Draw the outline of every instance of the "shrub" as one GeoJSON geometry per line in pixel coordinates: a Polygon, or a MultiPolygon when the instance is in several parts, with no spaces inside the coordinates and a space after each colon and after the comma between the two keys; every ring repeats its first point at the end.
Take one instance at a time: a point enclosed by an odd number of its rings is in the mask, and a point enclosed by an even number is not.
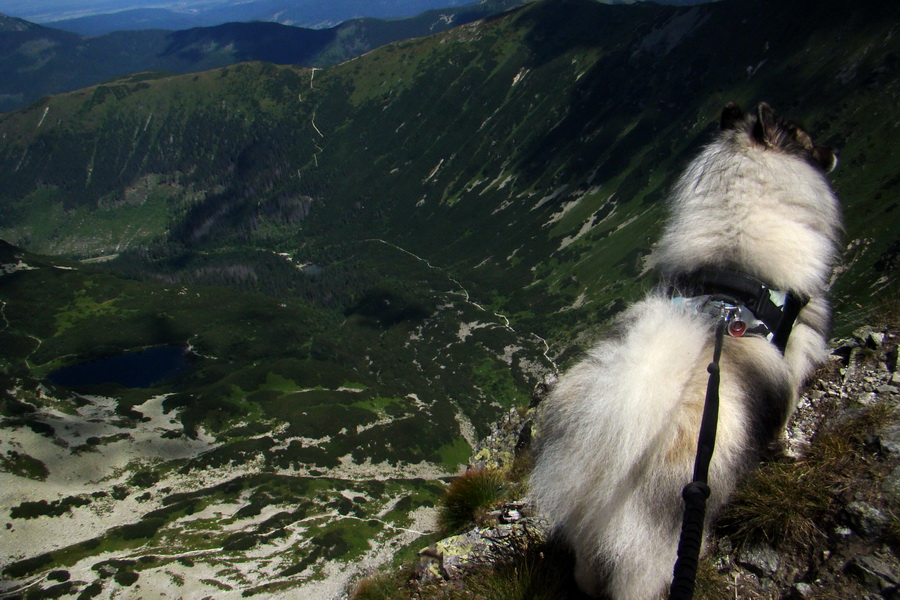
{"type": "Polygon", "coordinates": [[[137,582],[139,578],[139,574],[133,571],[124,570],[120,571],[113,576],[115,580],[119,585],[127,587],[132,585],[137,582]]]}

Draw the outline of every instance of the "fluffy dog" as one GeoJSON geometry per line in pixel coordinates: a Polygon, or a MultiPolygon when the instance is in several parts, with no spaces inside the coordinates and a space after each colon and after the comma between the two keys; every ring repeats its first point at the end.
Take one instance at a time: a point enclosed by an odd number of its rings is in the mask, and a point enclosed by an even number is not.
{"type": "Polygon", "coordinates": [[[691,480],[708,376],[706,368],[712,357],[716,319],[708,311],[710,301],[723,296],[739,303],[740,315],[723,342],[718,433],[708,481],[713,493],[707,504],[707,529],[740,480],[779,436],[796,406],[799,386],[825,356],[830,313],[826,292],[837,250],[840,227],[839,203],[824,176],[837,163],[833,150],[815,146],[806,131],[776,116],[766,103],[747,114],[731,103],[723,109],[720,132],[689,165],[671,192],[671,215],[656,253],[662,284],[621,316],[614,336],[590,350],[586,358],[563,376],[540,411],[537,431],[536,464],[530,482],[532,498],[558,534],[576,551],[575,579],[586,594],[616,600],[656,599],[664,596],[672,577],[683,511],[682,488],[691,480]]]}

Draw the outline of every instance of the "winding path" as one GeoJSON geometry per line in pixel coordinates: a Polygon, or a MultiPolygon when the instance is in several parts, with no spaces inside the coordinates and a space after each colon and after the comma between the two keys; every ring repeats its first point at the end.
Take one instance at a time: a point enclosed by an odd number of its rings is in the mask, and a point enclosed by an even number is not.
{"type": "MultiPolygon", "coordinates": [[[[502,314],[491,310],[478,303],[472,299],[469,292],[461,282],[448,273],[443,268],[435,266],[428,260],[414,253],[391,242],[378,238],[368,238],[360,241],[364,242],[380,243],[406,254],[426,265],[429,269],[437,271],[452,282],[459,288],[459,292],[463,297],[465,302],[475,307],[483,312],[490,313],[503,322],[502,327],[512,333],[515,337],[520,338],[525,337],[514,329],[511,325],[509,318],[502,314]]],[[[540,341],[544,348],[543,356],[546,361],[552,366],[554,375],[558,373],[558,367],[556,363],[550,356],[550,347],[548,342],[540,336],[530,331],[527,335],[540,341]]]]}

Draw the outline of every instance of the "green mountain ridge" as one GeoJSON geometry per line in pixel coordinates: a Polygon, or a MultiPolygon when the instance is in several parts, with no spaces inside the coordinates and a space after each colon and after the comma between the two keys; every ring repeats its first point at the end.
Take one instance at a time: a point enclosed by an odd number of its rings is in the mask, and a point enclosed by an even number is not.
{"type": "Polygon", "coordinates": [[[85,37],[66,31],[38,25],[0,14],[0,103],[0,110],[7,111],[23,107],[42,96],[70,91],[136,72],[155,71],[174,73],[189,73],[211,69],[251,60],[316,67],[331,65],[359,55],[390,42],[432,34],[497,13],[519,4],[518,0],[493,0],[475,5],[427,11],[415,17],[392,20],[365,18],[353,19],[325,29],[302,28],[271,22],[239,22],[174,31],[151,29],[120,31],[85,37]]]}
{"type": "Polygon", "coordinates": [[[315,69],[251,62],[189,75],[138,74],[46,99],[0,117],[0,236],[15,245],[0,247],[0,333],[5,382],[1,478],[34,486],[32,492],[4,499],[13,534],[35,542],[1,564],[13,587],[61,570],[69,573],[65,594],[109,597],[136,582],[150,590],[174,581],[224,598],[325,584],[336,565],[384,563],[375,546],[408,547],[427,531],[428,509],[492,420],[528,402],[534,384],[566,363],[627,303],[652,285],[653,245],[665,214],[664,195],[683,165],[710,135],[723,103],[766,101],[807,126],[817,142],[841,147],[841,163],[831,178],[845,206],[847,251],[834,289],[838,328],[851,328],[896,294],[898,164],[891,137],[896,128],[900,9],[874,0],[855,4],[735,0],[693,7],[600,4],[586,0],[547,0],[425,38],[397,42],[329,68],[315,69]],[[143,391],[109,387],[75,394],[42,382],[55,367],[155,344],[189,344],[199,352],[197,367],[177,383],[143,391]],[[174,441],[177,459],[154,454],[78,484],[74,491],[54,485],[89,452],[102,465],[147,439],[174,441]],[[56,517],[82,521],[111,513],[87,533],[56,542],[46,536],[56,517]],[[97,414],[112,424],[97,431],[97,414]]]}
{"type": "MultiPolygon", "coordinates": [[[[851,11],[808,10],[800,3],[758,11],[755,4],[738,1],[687,8],[606,5],[562,0],[535,4],[512,15],[457,28],[444,35],[400,43],[323,71],[250,63],[183,77],[130,77],[45,101],[0,119],[6,137],[0,147],[4,208],[0,234],[36,251],[91,256],[139,246],[119,260],[122,269],[176,271],[182,253],[256,245],[299,253],[304,262],[319,263],[316,253],[340,240],[380,237],[465,277],[485,303],[527,320],[529,303],[554,313],[579,304],[565,315],[576,327],[602,321],[644,271],[663,210],[660,200],[689,154],[707,138],[713,117],[728,99],[749,104],[761,97],[788,113],[793,105],[820,142],[841,147],[842,163],[833,180],[846,206],[848,240],[863,239],[838,285],[838,295],[879,281],[896,252],[892,188],[896,169],[887,137],[874,134],[894,127],[889,99],[897,77],[888,25],[896,21],[895,9],[873,2],[861,3],[851,11]],[[840,38],[845,46],[840,55],[824,51],[840,38]]],[[[545,333],[543,316],[528,323],[545,333]]]]}

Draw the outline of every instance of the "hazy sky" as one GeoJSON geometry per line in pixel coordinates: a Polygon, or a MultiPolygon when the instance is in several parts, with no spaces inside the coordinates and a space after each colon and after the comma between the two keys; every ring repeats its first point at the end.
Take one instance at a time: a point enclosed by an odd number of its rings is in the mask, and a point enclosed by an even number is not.
{"type": "Polygon", "coordinates": [[[134,8],[166,8],[179,11],[190,11],[223,4],[236,3],[237,0],[0,0],[0,12],[13,16],[37,22],[43,22],[90,15],[107,13],[134,8]]]}
{"type": "MultiPolygon", "coordinates": [[[[201,12],[217,6],[252,4],[254,0],[189,0],[0,0],[0,12],[38,23],[45,23],[65,19],[108,13],[137,8],[164,8],[178,12],[191,13],[201,12]]],[[[292,0],[295,4],[321,5],[328,6],[332,0],[292,0]]],[[[370,0],[348,0],[358,3],[361,8],[361,12],[365,12],[365,7],[370,0]]],[[[460,4],[459,0],[447,0],[446,5],[460,4]]],[[[412,4],[418,4],[413,0],[404,0],[412,4]]],[[[463,3],[473,3],[477,0],[470,0],[463,3]]]]}

